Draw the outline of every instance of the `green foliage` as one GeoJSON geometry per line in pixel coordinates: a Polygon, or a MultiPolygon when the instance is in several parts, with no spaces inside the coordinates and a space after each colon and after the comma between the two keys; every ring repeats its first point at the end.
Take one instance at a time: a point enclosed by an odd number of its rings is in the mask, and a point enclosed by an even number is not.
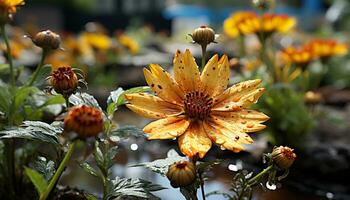
{"type": "Polygon", "coordinates": [[[268,130],[271,135],[274,144],[279,145],[289,145],[295,147],[299,147],[307,134],[313,129],[314,121],[312,117],[304,103],[304,98],[303,94],[298,93],[291,88],[285,85],[275,85],[275,86],[268,88],[265,94],[260,100],[258,104],[259,109],[269,116],[270,120],[267,122],[268,130]]]}
{"type": "Polygon", "coordinates": [[[90,164],[86,163],[82,163],[78,165],[86,172],[91,175],[95,177],[98,177],[99,176],[98,173],[90,164]]]}
{"type": "MultiPolygon", "coordinates": [[[[50,64],[46,64],[45,66],[44,64],[38,73],[38,75],[35,80],[33,84],[35,86],[40,86],[44,84],[46,80],[46,79],[51,73],[51,66],[50,64]]],[[[32,79],[34,75],[34,72],[28,80],[26,84],[27,86],[29,83],[32,79]]]]}
{"type": "Polygon", "coordinates": [[[111,130],[111,132],[109,136],[111,140],[116,142],[120,140],[122,138],[128,138],[132,136],[137,137],[143,136],[144,134],[144,132],[139,128],[138,127],[129,125],[130,126],[126,126],[119,128],[118,128],[111,130]]]}
{"type": "Polygon", "coordinates": [[[168,170],[169,166],[178,161],[188,160],[186,159],[188,158],[180,156],[174,149],[170,149],[167,154],[167,157],[168,158],[155,160],[151,162],[147,162],[134,165],[131,166],[134,167],[139,167],[141,166],[149,169],[156,173],[160,174],[164,176],[165,176],[168,170]]]}
{"type": "Polygon", "coordinates": [[[97,100],[91,95],[86,93],[78,93],[71,95],[69,98],[69,102],[73,105],[79,105],[83,104],[97,108],[101,110],[103,110],[102,109],[99,104],[97,100]]]}
{"type": "Polygon", "coordinates": [[[55,167],[55,163],[53,161],[49,160],[48,160],[44,157],[39,156],[37,161],[34,164],[34,166],[35,170],[41,173],[45,179],[47,181],[51,180],[51,179],[56,171],[55,167]]]}
{"type": "Polygon", "coordinates": [[[44,192],[48,185],[48,183],[42,174],[41,174],[35,170],[25,167],[25,172],[26,174],[34,185],[37,190],[40,196],[43,192],[44,192]]]}
{"type": "Polygon", "coordinates": [[[142,86],[140,87],[136,87],[126,90],[121,89],[123,88],[118,88],[118,89],[111,92],[109,97],[108,98],[107,102],[108,104],[107,110],[108,116],[109,116],[113,117],[113,113],[117,110],[118,106],[122,105],[126,103],[125,96],[123,95],[128,94],[140,92],[147,92],[151,91],[149,87],[147,86],[142,86]]]}
{"type": "Polygon", "coordinates": [[[24,121],[22,126],[18,127],[12,127],[6,130],[0,131],[0,139],[11,138],[18,138],[34,140],[51,143],[54,144],[59,144],[58,139],[58,135],[63,131],[62,127],[56,126],[51,125],[40,121],[24,121]]]}
{"type": "Polygon", "coordinates": [[[129,197],[136,197],[146,199],[160,199],[155,196],[151,193],[153,192],[161,190],[166,188],[159,185],[151,183],[151,182],[140,179],[121,178],[117,177],[114,180],[110,181],[110,192],[107,196],[107,199],[126,199],[129,197]]]}

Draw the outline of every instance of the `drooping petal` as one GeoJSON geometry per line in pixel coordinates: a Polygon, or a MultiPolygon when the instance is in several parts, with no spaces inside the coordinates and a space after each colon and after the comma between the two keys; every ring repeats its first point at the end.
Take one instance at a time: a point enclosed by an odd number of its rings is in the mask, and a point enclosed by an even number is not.
{"type": "Polygon", "coordinates": [[[201,84],[200,79],[200,73],[197,65],[194,58],[188,49],[183,54],[178,50],[175,55],[173,62],[174,72],[174,76],[176,81],[185,92],[190,92],[200,88],[201,84]]]}
{"type": "Polygon", "coordinates": [[[186,132],[179,137],[178,140],[179,145],[181,152],[189,157],[192,157],[197,155],[201,158],[203,158],[207,152],[208,152],[211,147],[212,143],[211,141],[206,134],[204,129],[202,125],[198,122],[192,122],[190,126],[186,131],[186,132]]]}
{"type": "Polygon", "coordinates": [[[243,146],[235,139],[236,135],[236,134],[231,132],[227,129],[226,128],[212,122],[206,121],[202,123],[207,135],[212,141],[218,145],[223,149],[227,149],[236,152],[243,150],[243,146]]]}
{"type": "Polygon", "coordinates": [[[208,62],[205,67],[200,77],[202,82],[204,91],[208,94],[209,94],[213,97],[217,96],[217,95],[222,93],[226,88],[228,84],[230,73],[229,64],[228,59],[226,55],[222,56],[220,60],[218,62],[218,56],[214,55],[208,62]]]}
{"type": "Polygon", "coordinates": [[[150,64],[150,70],[146,69],[144,69],[144,73],[146,81],[151,88],[157,95],[158,96],[164,100],[172,103],[181,105],[183,96],[183,92],[180,88],[178,84],[173,80],[169,74],[158,65],[154,64],[150,64]]]}
{"type": "Polygon", "coordinates": [[[127,107],[133,111],[145,117],[149,118],[153,118],[157,119],[162,118],[173,115],[177,115],[183,112],[182,107],[179,106],[165,101],[160,98],[156,96],[144,93],[135,93],[131,94],[126,94],[125,96],[128,101],[127,107]]]}
{"type": "Polygon", "coordinates": [[[216,98],[214,101],[213,111],[235,111],[240,110],[249,106],[257,101],[259,97],[263,94],[264,90],[264,88],[257,88],[261,82],[261,80],[257,79],[255,80],[251,80],[239,83],[234,85],[228,89],[216,98]]]}
{"type": "Polygon", "coordinates": [[[189,126],[190,125],[190,121],[183,115],[179,116],[173,117],[169,117],[152,122],[146,126],[145,126],[143,130],[149,137],[147,138],[151,140],[154,139],[172,139],[177,137],[183,134],[189,126]]]}

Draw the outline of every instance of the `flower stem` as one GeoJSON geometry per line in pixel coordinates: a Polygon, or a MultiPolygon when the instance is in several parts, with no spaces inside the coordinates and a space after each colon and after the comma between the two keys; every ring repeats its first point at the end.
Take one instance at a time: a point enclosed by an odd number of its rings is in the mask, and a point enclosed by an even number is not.
{"type": "Polygon", "coordinates": [[[207,45],[201,45],[202,51],[201,67],[201,70],[203,70],[205,65],[206,57],[206,49],[207,45]]]}
{"type": "Polygon", "coordinates": [[[43,49],[42,54],[41,60],[40,61],[28,85],[28,86],[32,86],[35,81],[37,78],[44,64],[45,58],[47,54],[47,50],[43,49]]]}
{"type": "Polygon", "coordinates": [[[262,171],[256,175],[248,181],[248,185],[253,185],[258,181],[267,173],[271,170],[273,169],[273,165],[270,165],[270,166],[266,168],[262,171]]]}
{"type": "Polygon", "coordinates": [[[40,200],[46,200],[49,195],[54,187],[61,176],[61,175],[69,161],[71,156],[72,156],[74,150],[76,145],[77,141],[74,141],[70,146],[65,156],[59,166],[56,172],[50,182],[44,193],[40,196],[40,200]]]}
{"type": "Polygon", "coordinates": [[[199,174],[199,176],[201,189],[202,197],[203,200],[207,200],[206,199],[204,188],[204,182],[201,171],[199,174]]]}
{"type": "Polygon", "coordinates": [[[239,38],[239,54],[240,58],[243,58],[244,57],[246,52],[245,43],[245,39],[244,35],[240,35],[239,38]]]}
{"type": "Polygon", "coordinates": [[[12,52],[8,37],[7,36],[5,30],[5,25],[2,25],[1,28],[1,33],[6,45],[7,51],[6,49],[7,53],[7,58],[9,63],[10,71],[10,80],[11,86],[15,87],[15,82],[14,69],[12,56],[12,52]]]}

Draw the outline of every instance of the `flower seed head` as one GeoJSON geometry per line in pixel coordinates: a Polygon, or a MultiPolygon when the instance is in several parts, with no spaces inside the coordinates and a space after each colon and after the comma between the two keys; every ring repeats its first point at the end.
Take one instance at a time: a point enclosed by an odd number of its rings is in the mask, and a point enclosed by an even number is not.
{"type": "Polygon", "coordinates": [[[211,43],[215,41],[215,34],[214,30],[206,26],[200,26],[199,28],[195,29],[191,36],[194,42],[199,44],[203,46],[206,46],[211,43]]]}
{"type": "Polygon", "coordinates": [[[54,70],[49,78],[50,83],[53,88],[57,93],[61,94],[66,97],[69,96],[74,93],[78,86],[78,80],[77,76],[71,67],[59,67],[58,69],[54,70]]]}
{"type": "Polygon", "coordinates": [[[296,155],[291,148],[287,147],[280,146],[274,148],[271,154],[273,162],[280,168],[283,169],[288,169],[292,165],[296,158],[296,155]]]}
{"type": "Polygon", "coordinates": [[[64,127],[65,131],[71,131],[77,133],[80,138],[85,139],[83,138],[93,137],[97,136],[99,133],[103,131],[103,120],[101,111],[98,109],[90,106],[84,105],[80,105],[72,108],[68,113],[64,120],[64,127]]]}
{"type": "Polygon", "coordinates": [[[166,175],[170,181],[171,185],[176,188],[178,187],[182,187],[187,186],[191,184],[195,181],[196,177],[196,172],[195,167],[193,163],[188,161],[179,161],[169,166],[169,167],[168,171],[166,175]]]}
{"type": "Polygon", "coordinates": [[[47,31],[42,31],[36,34],[32,40],[35,45],[46,50],[54,50],[59,48],[61,40],[59,35],[49,30],[45,30],[47,31]]]}

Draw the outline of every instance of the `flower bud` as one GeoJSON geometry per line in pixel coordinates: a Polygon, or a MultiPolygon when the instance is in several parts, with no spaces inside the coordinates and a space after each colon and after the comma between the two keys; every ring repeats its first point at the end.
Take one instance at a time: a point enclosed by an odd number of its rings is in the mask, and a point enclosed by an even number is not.
{"type": "Polygon", "coordinates": [[[270,10],[274,8],[275,6],[275,0],[252,0],[253,5],[257,8],[261,10],[270,10]]]}
{"type": "Polygon", "coordinates": [[[323,99],[322,94],[317,92],[309,91],[305,93],[304,99],[305,103],[310,104],[315,104],[320,103],[323,99]]]}
{"type": "Polygon", "coordinates": [[[59,35],[49,30],[45,30],[47,31],[42,31],[36,34],[32,40],[35,45],[42,48],[46,50],[54,50],[59,48],[61,40],[59,35]]]}
{"type": "Polygon", "coordinates": [[[72,95],[70,94],[74,93],[78,86],[78,80],[77,76],[71,67],[59,67],[51,73],[51,75],[49,78],[50,83],[53,88],[57,93],[61,94],[66,97],[72,95]]]}
{"type": "Polygon", "coordinates": [[[272,152],[271,155],[273,161],[279,168],[284,169],[288,169],[293,163],[296,158],[296,155],[291,148],[287,147],[279,146],[280,147],[275,147],[272,152]]]}
{"type": "Polygon", "coordinates": [[[64,120],[64,127],[65,131],[71,131],[76,133],[81,138],[95,137],[96,136],[101,132],[103,131],[103,120],[101,111],[98,109],[90,106],[84,105],[80,105],[72,108],[70,110],[64,120]]]}
{"type": "Polygon", "coordinates": [[[196,172],[195,167],[193,163],[188,161],[179,161],[175,163],[171,165],[170,164],[168,171],[166,175],[170,181],[171,184],[174,188],[187,186],[191,184],[195,181],[196,177],[196,172]]]}
{"type": "Polygon", "coordinates": [[[203,46],[206,46],[211,43],[214,42],[215,38],[215,34],[214,30],[206,26],[200,26],[199,28],[195,29],[191,36],[194,42],[199,44],[203,46]]]}

